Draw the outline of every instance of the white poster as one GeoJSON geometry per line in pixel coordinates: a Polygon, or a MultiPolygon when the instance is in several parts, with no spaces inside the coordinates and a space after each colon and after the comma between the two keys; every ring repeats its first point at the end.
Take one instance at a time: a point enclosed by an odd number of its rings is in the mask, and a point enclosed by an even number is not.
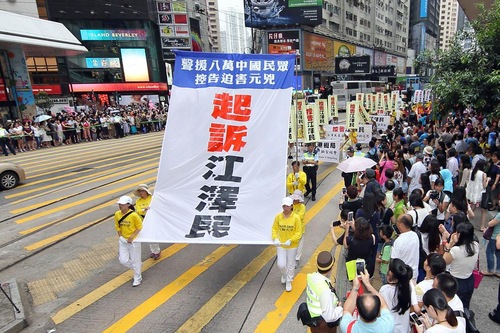
{"type": "Polygon", "coordinates": [[[320,143],[319,141],[317,145],[320,150],[318,157],[319,161],[327,162],[332,163],[339,163],[340,161],[340,151],[341,141],[326,141],[322,140],[320,143]]]}
{"type": "Polygon", "coordinates": [[[382,116],[376,115],[378,116],[372,116],[372,120],[373,120],[376,122],[377,130],[381,130],[383,131],[387,130],[388,127],[390,123],[390,116],[382,116]]]}
{"type": "Polygon", "coordinates": [[[285,189],[289,117],[293,83],[294,55],[228,54],[176,51],[175,71],[169,115],[162,148],[157,182],[150,209],[145,217],[143,229],[138,236],[138,242],[233,244],[272,244],[271,229],[275,215],[281,211],[281,203],[285,189]]]}
{"type": "Polygon", "coordinates": [[[359,125],[359,127],[357,133],[357,137],[358,143],[364,144],[368,144],[371,140],[372,136],[372,125],[370,124],[366,125],[359,125]]]}

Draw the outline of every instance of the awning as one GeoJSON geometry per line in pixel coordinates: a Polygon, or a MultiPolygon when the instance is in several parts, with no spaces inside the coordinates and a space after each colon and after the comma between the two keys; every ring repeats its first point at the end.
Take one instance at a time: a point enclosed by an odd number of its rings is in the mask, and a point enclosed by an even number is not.
{"type": "Polygon", "coordinates": [[[478,18],[479,12],[477,5],[479,3],[483,3],[486,9],[491,8],[492,4],[493,4],[494,0],[484,0],[480,1],[474,0],[458,0],[458,1],[460,5],[463,9],[466,15],[469,20],[474,20],[478,18]]]}
{"type": "Polygon", "coordinates": [[[88,51],[72,33],[61,23],[45,20],[17,14],[4,11],[0,11],[0,48],[19,47],[24,50],[26,56],[70,56],[84,53],[88,51]]]}

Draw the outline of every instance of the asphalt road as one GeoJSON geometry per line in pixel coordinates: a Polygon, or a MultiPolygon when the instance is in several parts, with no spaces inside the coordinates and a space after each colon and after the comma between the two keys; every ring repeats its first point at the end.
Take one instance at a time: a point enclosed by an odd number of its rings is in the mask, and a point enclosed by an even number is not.
{"type": "MultiPolygon", "coordinates": [[[[334,248],[329,233],[329,225],[338,215],[338,194],[343,186],[339,172],[334,165],[322,164],[319,169],[320,184],[316,202],[307,202],[307,227],[304,254],[296,273],[292,292],[285,293],[275,261],[275,247],[162,244],[162,257],[157,261],[148,258],[150,248],[144,243],[142,252],[144,281],[139,288],[131,288],[132,274],[117,262],[117,239],[111,216],[117,209],[115,202],[120,195],[130,194],[137,184],[147,183],[154,188],[163,132],[48,149],[19,154],[7,160],[17,161],[26,169],[28,181],[16,189],[0,193],[0,282],[15,277],[28,295],[31,308],[30,325],[24,332],[44,332],[54,328],[60,332],[306,332],[305,328],[296,320],[296,309],[305,298],[305,276],[314,270],[316,253],[322,250],[340,251],[334,248]]],[[[487,314],[496,304],[498,278],[484,278],[482,285],[474,294],[471,307],[476,311],[479,327],[485,332],[495,332],[499,328],[487,318],[487,314]]],[[[484,247],[481,258],[484,263],[484,247]]]]}

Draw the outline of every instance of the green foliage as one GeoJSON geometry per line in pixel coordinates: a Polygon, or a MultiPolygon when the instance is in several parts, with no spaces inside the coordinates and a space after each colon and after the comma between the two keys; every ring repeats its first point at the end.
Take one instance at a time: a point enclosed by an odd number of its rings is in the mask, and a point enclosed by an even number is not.
{"type": "Polygon", "coordinates": [[[49,95],[45,92],[41,92],[36,95],[35,96],[35,104],[39,107],[43,109],[45,111],[50,109],[54,104],[52,100],[50,99],[49,95]]]}
{"type": "Polygon", "coordinates": [[[457,33],[448,50],[439,52],[435,54],[423,54],[417,58],[416,64],[420,70],[427,68],[434,68],[434,73],[431,79],[431,86],[436,96],[436,104],[438,113],[446,113],[456,108],[462,109],[469,105],[492,118],[499,118],[500,112],[500,0],[496,0],[492,7],[487,10],[480,4],[480,14],[477,20],[470,22],[474,30],[473,34],[462,32],[457,33]],[[467,39],[472,39],[472,49],[464,50],[461,43],[467,39]]]}

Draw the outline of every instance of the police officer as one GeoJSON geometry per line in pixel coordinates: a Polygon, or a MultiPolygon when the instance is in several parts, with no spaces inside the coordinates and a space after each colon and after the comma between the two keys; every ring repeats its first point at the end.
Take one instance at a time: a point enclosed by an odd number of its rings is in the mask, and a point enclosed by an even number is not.
{"type": "Polygon", "coordinates": [[[314,144],[310,144],[307,147],[307,151],[303,155],[303,170],[306,174],[307,178],[306,185],[306,191],[305,196],[307,197],[312,192],[312,201],[316,201],[316,185],[318,161],[318,154],[314,152],[314,148],[315,148],[314,144]]]}
{"type": "Polygon", "coordinates": [[[330,252],[323,251],[318,254],[317,261],[317,267],[318,271],[307,275],[307,308],[312,319],[316,321],[317,326],[310,326],[312,333],[324,333],[336,332],[336,327],[339,323],[343,313],[343,309],[340,303],[328,276],[330,274],[334,261],[330,252]]]}
{"type": "Polygon", "coordinates": [[[0,124],[0,142],[2,149],[3,154],[8,157],[8,149],[13,155],[17,155],[16,154],[15,150],[10,141],[10,136],[9,132],[5,129],[1,123],[0,124]]]}

